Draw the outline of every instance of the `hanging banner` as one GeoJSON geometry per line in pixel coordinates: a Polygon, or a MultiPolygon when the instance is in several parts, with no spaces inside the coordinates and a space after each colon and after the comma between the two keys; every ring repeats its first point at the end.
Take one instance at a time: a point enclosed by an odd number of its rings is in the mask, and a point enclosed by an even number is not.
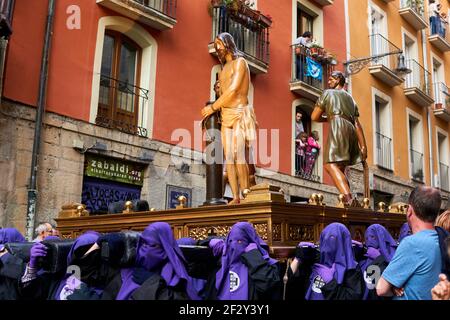
{"type": "Polygon", "coordinates": [[[111,158],[101,157],[94,155],[86,154],[85,159],[85,176],[99,178],[112,181],[141,186],[143,185],[144,175],[144,165],[134,163],[111,158]]]}

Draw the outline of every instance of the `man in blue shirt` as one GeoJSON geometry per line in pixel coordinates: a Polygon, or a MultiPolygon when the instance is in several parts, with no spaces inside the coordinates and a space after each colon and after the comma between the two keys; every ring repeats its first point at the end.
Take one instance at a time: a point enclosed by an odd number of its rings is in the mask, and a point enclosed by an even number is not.
{"type": "Polygon", "coordinates": [[[439,280],[439,275],[441,271],[441,256],[438,235],[434,228],[434,223],[439,213],[441,202],[441,196],[438,190],[430,187],[421,187],[414,188],[409,198],[409,207],[407,213],[407,221],[411,228],[413,234],[402,241],[399,246],[392,260],[386,268],[377,284],[376,289],[378,295],[387,297],[395,295],[394,299],[399,300],[432,300],[431,290],[439,280]]]}

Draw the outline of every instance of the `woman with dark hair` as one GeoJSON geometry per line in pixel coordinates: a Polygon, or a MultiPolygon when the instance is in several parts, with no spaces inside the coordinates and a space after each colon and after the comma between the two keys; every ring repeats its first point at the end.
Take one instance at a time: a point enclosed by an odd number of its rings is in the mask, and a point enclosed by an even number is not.
{"type": "Polygon", "coordinates": [[[298,300],[360,300],[363,295],[363,280],[361,272],[357,267],[357,263],[353,255],[351,235],[349,231],[343,224],[337,223],[332,223],[323,230],[320,237],[320,252],[319,256],[310,253],[314,251],[315,245],[311,243],[301,243],[298,248],[295,259],[291,264],[288,270],[288,280],[287,287],[289,299],[298,300]]]}
{"type": "Polygon", "coordinates": [[[225,241],[217,239],[211,240],[210,245],[216,255],[220,256],[220,265],[210,276],[204,292],[205,299],[210,300],[276,300],[281,299],[282,284],[277,260],[270,258],[268,252],[264,249],[265,244],[257,234],[253,226],[247,222],[239,222],[234,225],[230,231],[225,241]]]}

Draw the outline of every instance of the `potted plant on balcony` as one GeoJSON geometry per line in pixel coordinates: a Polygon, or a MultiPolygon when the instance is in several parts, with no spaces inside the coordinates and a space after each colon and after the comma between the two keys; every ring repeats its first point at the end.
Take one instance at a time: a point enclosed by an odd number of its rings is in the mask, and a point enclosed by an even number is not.
{"type": "Polygon", "coordinates": [[[316,58],[320,55],[319,54],[323,48],[323,47],[319,45],[316,41],[315,39],[311,44],[309,48],[310,52],[310,55],[314,58],[316,58]]]}

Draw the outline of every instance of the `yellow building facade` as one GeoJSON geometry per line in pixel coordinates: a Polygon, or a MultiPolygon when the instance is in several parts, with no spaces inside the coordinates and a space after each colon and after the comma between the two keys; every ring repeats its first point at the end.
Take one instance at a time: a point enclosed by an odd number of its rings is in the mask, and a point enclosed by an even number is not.
{"type": "Polygon", "coordinates": [[[369,152],[369,163],[373,171],[372,185],[374,196],[380,199],[402,189],[402,186],[422,184],[432,185],[441,189],[445,199],[449,197],[450,186],[449,182],[450,148],[450,41],[449,28],[450,0],[437,0],[434,6],[427,0],[346,0],[347,38],[347,71],[350,75],[349,80],[349,89],[359,106],[361,115],[360,119],[365,131],[369,152]],[[399,61],[404,57],[404,64],[411,72],[407,74],[399,72],[399,61]],[[361,59],[372,57],[364,63],[361,59]]]}

